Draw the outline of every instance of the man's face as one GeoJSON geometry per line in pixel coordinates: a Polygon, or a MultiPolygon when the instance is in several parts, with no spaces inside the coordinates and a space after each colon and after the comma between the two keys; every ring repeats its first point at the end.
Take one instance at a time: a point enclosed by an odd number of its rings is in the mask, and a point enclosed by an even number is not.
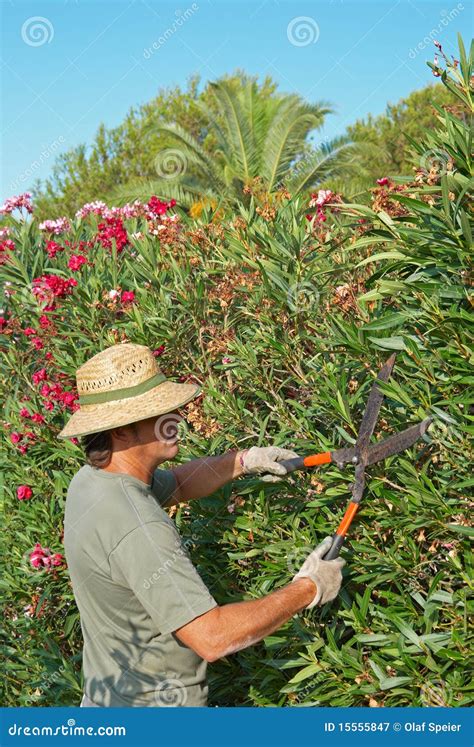
{"type": "Polygon", "coordinates": [[[134,424],[135,428],[136,443],[143,447],[151,459],[157,459],[157,464],[174,458],[177,454],[179,450],[179,439],[178,426],[184,419],[180,414],[178,410],[158,416],[154,416],[138,422],[134,424]]]}

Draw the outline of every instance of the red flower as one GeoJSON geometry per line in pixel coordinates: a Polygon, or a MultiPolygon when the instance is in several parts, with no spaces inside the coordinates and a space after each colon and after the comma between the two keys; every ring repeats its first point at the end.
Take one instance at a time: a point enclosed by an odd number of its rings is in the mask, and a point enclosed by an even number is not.
{"type": "Polygon", "coordinates": [[[51,352],[47,352],[45,355],[46,360],[50,360],[53,359],[53,353],[51,352]]]}
{"type": "Polygon", "coordinates": [[[54,408],[54,404],[51,402],[46,402],[44,405],[45,409],[49,411],[52,411],[54,408]]]}
{"type": "Polygon", "coordinates": [[[45,422],[45,419],[43,415],[39,413],[34,413],[31,417],[32,421],[36,423],[40,423],[41,424],[45,422]]]}
{"type": "Polygon", "coordinates": [[[54,258],[58,252],[64,251],[64,247],[62,247],[54,241],[52,240],[51,240],[47,242],[46,246],[46,250],[50,258],[54,258]]]}
{"type": "Polygon", "coordinates": [[[26,444],[22,444],[24,445],[19,445],[18,448],[21,453],[24,454],[26,453],[28,449],[28,445],[26,444]]]}
{"type": "Polygon", "coordinates": [[[68,268],[74,271],[79,271],[83,264],[87,263],[87,259],[82,255],[71,255],[71,256],[68,262],[68,268]]]}
{"type": "Polygon", "coordinates": [[[153,351],[153,355],[156,357],[158,357],[162,355],[165,349],[165,347],[166,346],[162,345],[153,351]]]}
{"type": "Polygon", "coordinates": [[[10,439],[13,444],[17,444],[18,443],[22,440],[23,436],[23,435],[17,432],[12,432],[10,435],[10,439]]]}
{"type": "Polygon", "coordinates": [[[98,224],[98,232],[95,238],[104,248],[112,249],[112,240],[115,239],[117,252],[120,253],[128,243],[128,235],[121,219],[117,217],[108,217],[106,221],[98,224]]]}
{"type": "Polygon", "coordinates": [[[22,408],[20,411],[20,417],[26,418],[30,418],[32,416],[27,408],[22,408]]]}
{"type": "Polygon", "coordinates": [[[23,331],[23,333],[27,336],[33,335],[36,334],[36,330],[34,328],[30,327],[26,327],[23,331]]]}
{"type": "Polygon", "coordinates": [[[135,299],[135,295],[133,291],[123,291],[121,295],[121,299],[122,303],[133,303],[135,299]]]}
{"type": "Polygon", "coordinates": [[[0,332],[3,332],[4,328],[8,325],[7,319],[6,321],[5,317],[1,316],[0,319],[0,332]]]}
{"type": "Polygon", "coordinates": [[[25,485],[20,485],[17,489],[17,498],[20,500],[26,500],[31,498],[33,494],[33,493],[30,487],[25,485]]]}
{"type": "Polygon", "coordinates": [[[43,341],[38,337],[32,337],[31,341],[36,349],[39,350],[43,348],[44,346],[43,341]]]}
{"type": "Polygon", "coordinates": [[[389,183],[389,179],[386,177],[384,177],[376,180],[378,185],[380,186],[384,186],[388,184],[389,183]]]}
{"type": "Polygon", "coordinates": [[[46,547],[43,548],[40,543],[36,543],[33,550],[29,555],[30,562],[33,567],[41,569],[54,567],[61,565],[64,561],[64,556],[60,553],[56,553],[52,554],[50,548],[46,547]]]}
{"type": "Polygon", "coordinates": [[[45,368],[43,368],[33,374],[32,379],[33,384],[37,384],[41,381],[46,379],[47,377],[45,368]]]}

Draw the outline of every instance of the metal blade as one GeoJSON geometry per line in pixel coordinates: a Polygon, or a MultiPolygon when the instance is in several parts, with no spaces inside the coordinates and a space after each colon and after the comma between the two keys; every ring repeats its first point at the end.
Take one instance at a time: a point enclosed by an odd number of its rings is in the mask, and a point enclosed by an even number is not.
{"type": "Polygon", "coordinates": [[[367,452],[366,465],[370,465],[387,458],[392,455],[410,448],[426,431],[433,419],[431,416],[416,425],[393,435],[369,447],[367,452]]]}
{"type": "Polygon", "coordinates": [[[394,366],[396,354],[392,354],[381,369],[371,389],[359,431],[356,447],[363,453],[370,440],[370,438],[373,432],[384,396],[378,386],[378,381],[387,382],[394,366]]]}

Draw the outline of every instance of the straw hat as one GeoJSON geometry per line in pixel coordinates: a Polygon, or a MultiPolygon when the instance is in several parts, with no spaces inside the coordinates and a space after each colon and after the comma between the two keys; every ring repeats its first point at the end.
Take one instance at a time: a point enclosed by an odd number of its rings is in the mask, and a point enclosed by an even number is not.
{"type": "Polygon", "coordinates": [[[58,434],[58,438],[70,438],[99,432],[170,412],[182,406],[199,394],[202,388],[195,384],[178,384],[166,379],[160,370],[151,350],[146,346],[128,343],[122,343],[110,347],[95,355],[77,370],[76,377],[80,408],[73,414],[62,431],[58,434]]]}

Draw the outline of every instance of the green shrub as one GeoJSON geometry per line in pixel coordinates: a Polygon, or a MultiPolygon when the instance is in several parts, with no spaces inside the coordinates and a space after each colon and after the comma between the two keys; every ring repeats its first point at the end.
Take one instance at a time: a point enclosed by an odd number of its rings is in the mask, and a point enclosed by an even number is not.
{"type": "MultiPolygon", "coordinates": [[[[204,386],[204,396],[189,406],[189,428],[179,459],[185,460],[234,448],[275,443],[305,453],[353,443],[373,377],[390,350],[399,351],[393,379],[383,387],[386,394],[375,438],[432,414],[436,420],[423,444],[370,469],[362,509],[344,551],[347,561],[342,595],[330,606],[296,616],[263,642],[210,666],[211,705],[467,705],[472,686],[468,624],[472,571],[469,552],[470,436],[472,432],[472,313],[469,296],[471,235],[468,182],[472,177],[470,120],[440,109],[438,129],[414,147],[420,170],[412,184],[385,180],[372,191],[372,207],[342,204],[335,195],[319,195],[320,207],[314,210],[281,190],[270,203],[255,194],[237,216],[205,209],[198,220],[151,201],[124,221],[103,209],[70,219],[70,229],[56,235],[31,221],[4,213],[6,260],[2,268],[8,285],[3,326],[6,456],[3,593],[5,600],[3,627],[7,663],[3,699],[5,705],[66,705],[80,702],[80,623],[64,563],[35,569],[30,557],[36,542],[61,555],[63,509],[67,484],[84,459],[79,444],[55,438],[75,404],[75,368],[99,350],[123,340],[150,345],[166,375],[197,378],[204,386]],[[45,416],[44,424],[26,417],[23,409],[45,416]],[[29,486],[33,496],[17,498],[18,486],[29,486]]],[[[295,473],[276,486],[245,477],[206,499],[179,507],[173,516],[183,537],[196,537],[191,553],[200,572],[219,603],[258,597],[288,582],[314,544],[334,529],[348,498],[352,472],[331,467],[310,473],[295,473]]],[[[449,63],[441,79],[472,110],[472,52],[467,60],[460,39],[460,69],[449,63]]]]}

